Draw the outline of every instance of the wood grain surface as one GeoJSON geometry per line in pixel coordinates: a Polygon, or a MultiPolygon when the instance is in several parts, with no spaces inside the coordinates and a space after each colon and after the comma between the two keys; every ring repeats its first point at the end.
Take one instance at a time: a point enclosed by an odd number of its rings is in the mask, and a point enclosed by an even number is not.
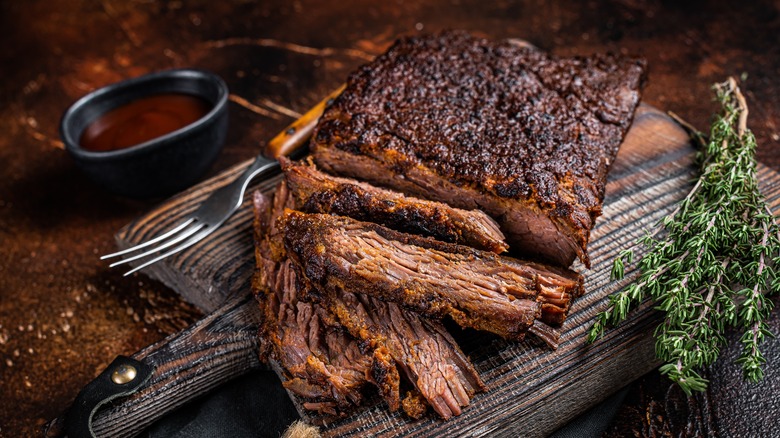
{"type": "Polygon", "coordinates": [[[92,423],[95,435],[99,437],[129,437],[137,435],[164,415],[232,379],[261,366],[257,352],[257,328],[259,312],[255,312],[254,298],[248,295],[230,300],[213,313],[205,317],[192,326],[134,354],[133,358],[155,367],[152,376],[139,392],[98,412],[92,423]]]}
{"type": "MultiPolygon", "coordinates": [[[[633,242],[671,211],[691,186],[693,150],[684,131],[658,110],[642,104],[609,175],[603,213],[592,233],[589,249],[593,265],[589,271],[577,263],[573,268],[586,275],[586,294],[573,304],[569,318],[563,325],[560,347],[553,352],[532,339],[517,344],[474,332],[454,333],[487,385],[487,391],[475,396],[471,406],[460,416],[446,423],[432,416],[412,422],[399,413],[389,413],[384,405],[378,404],[339,421],[324,424],[327,436],[392,436],[396,435],[439,436],[444,433],[467,436],[488,434],[495,436],[545,436],[617,390],[658,366],[653,350],[652,328],[658,321],[657,314],[645,304],[626,323],[607,332],[602,339],[591,345],[586,344],[585,335],[595,316],[606,304],[606,297],[630,281],[637,274],[630,269],[622,282],[611,282],[609,278],[610,264],[617,251],[633,242]]],[[[194,247],[149,269],[147,274],[164,282],[194,304],[207,311],[213,311],[228,300],[239,300],[249,294],[249,280],[254,266],[251,231],[251,209],[247,201],[238,213],[220,230],[194,247]]],[[[198,206],[205,196],[240,172],[243,164],[170,200],[122,229],[116,237],[121,247],[130,246],[155,235],[174,224],[184,215],[198,206]]],[[[772,170],[760,166],[761,188],[776,211],[780,195],[780,177],[772,170]]],[[[260,183],[256,189],[271,192],[279,177],[260,183]]],[[[220,345],[208,339],[190,340],[207,343],[219,353],[220,345]]],[[[322,423],[323,419],[300,413],[311,422],[322,423]]],[[[244,360],[247,370],[256,363],[244,360]]]]}

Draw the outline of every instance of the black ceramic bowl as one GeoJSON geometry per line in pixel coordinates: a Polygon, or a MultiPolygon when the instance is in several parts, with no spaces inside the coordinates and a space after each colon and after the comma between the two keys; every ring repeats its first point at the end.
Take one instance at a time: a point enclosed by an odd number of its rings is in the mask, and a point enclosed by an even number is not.
{"type": "Polygon", "coordinates": [[[95,91],[81,98],[66,111],[61,121],[60,130],[66,148],[81,169],[95,182],[111,192],[135,198],[159,197],[169,195],[189,186],[202,176],[217,156],[224,142],[227,130],[227,109],[228,89],[223,80],[212,73],[190,69],[181,69],[158,72],[110,85],[95,91]],[[189,125],[152,140],[119,150],[101,152],[84,149],[80,144],[82,133],[93,122],[107,112],[141,98],[162,93],[187,94],[202,98],[211,106],[206,115],[189,125]]]}

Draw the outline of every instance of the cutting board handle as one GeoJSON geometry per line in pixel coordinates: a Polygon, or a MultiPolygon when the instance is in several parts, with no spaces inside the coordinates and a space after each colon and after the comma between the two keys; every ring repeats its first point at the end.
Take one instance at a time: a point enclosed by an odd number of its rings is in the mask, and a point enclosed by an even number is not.
{"type": "MultiPolygon", "coordinates": [[[[257,352],[257,336],[259,314],[253,296],[244,296],[231,299],[224,305],[186,329],[170,336],[134,354],[132,358],[153,369],[151,376],[130,395],[113,400],[108,406],[97,411],[92,418],[91,429],[96,437],[134,437],[166,414],[224,383],[261,367],[257,352]]],[[[47,437],[64,436],[67,427],[63,415],[49,423],[46,432],[47,437]]]]}

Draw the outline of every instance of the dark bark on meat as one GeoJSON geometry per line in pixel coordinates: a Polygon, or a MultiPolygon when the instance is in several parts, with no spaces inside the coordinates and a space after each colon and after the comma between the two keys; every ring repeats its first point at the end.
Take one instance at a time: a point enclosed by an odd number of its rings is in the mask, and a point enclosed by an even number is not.
{"type": "Polygon", "coordinates": [[[382,55],[350,76],[345,90],[323,114],[311,144],[316,163],[328,172],[346,175],[465,209],[482,209],[498,221],[513,251],[568,266],[576,256],[589,266],[586,247],[595,219],[600,215],[608,170],[633,118],[645,74],[645,61],[622,56],[596,55],[585,58],[559,58],[506,42],[491,42],[460,32],[446,32],[436,35],[403,38],[382,55]]]}
{"type": "Polygon", "coordinates": [[[329,213],[377,223],[398,231],[430,237],[446,242],[462,244],[476,248],[501,253],[508,249],[504,237],[495,221],[481,211],[457,209],[443,203],[405,196],[397,192],[380,188],[352,179],[332,176],[318,170],[313,164],[305,165],[282,159],[286,181],[295,201],[295,208],[308,213],[329,213]]]}

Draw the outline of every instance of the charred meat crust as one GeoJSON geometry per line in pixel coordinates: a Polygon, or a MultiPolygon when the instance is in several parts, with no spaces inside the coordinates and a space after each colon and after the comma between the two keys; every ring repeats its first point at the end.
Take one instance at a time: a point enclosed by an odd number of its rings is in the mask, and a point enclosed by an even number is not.
{"type": "Polygon", "coordinates": [[[309,214],[288,210],[283,217],[284,241],[288,255],[301,267],[302,277],[324,291],[340,290],[366,294],[385,301],[395,302],[406,308],[434,318],[449,316],[459,325],[487,331],[512,340],[522,339],[528,329],[541,314],[542,304],[536,301],[541,287],[557,288],[561,294],[578,295],[582,289],[582,278],[570,270],[550,268],[534,263],[526,263],[460,245],[450,244],[394,231],[379,225],[356,221],[352,219],[319,214],[309,214]]]}
{"type": "MultiPolygon", "coordinates": [[[[348,166],[336,169],[321,151],[332,148],[351,155],[367,157],[400,177],[395,181],[403,183],[403,176],[412,170],[460,187],[515,202],[516,207],[547,215],[558,230],[576,246],[562,256],[539,245],[529,249],[548,260],[569,262],[577,255],[587,264],[586,244],[595,218],[600,215],[608,169],[631,122],[645,75],[644,60],[614,55],[595,55],[590,57],[560,58],[506,42],[490,42],[462,32],[446,32],[435,35],[402,38],[384,54],[349,76],[346,89],[323,114],[311,144],[318,166],[353,176],[348,166]]],[[[497,216],[503,212],[486,209],[501,225],[512,248],[526,251],[512,226],[497,216]]]]}
{"type": "Polygon", "coordinates": [[[546,215],[530,201],[515,200],[493,196],[474,187],[460,186],[431,174],[428,170],[421,167],[410,168],[400,177],[382,161],[362,155],[356,155],[334,148],[324,148],[318,150],[316,157],[318,164],[330,172],[347,175],[421,197],[438,200],[463,209],[480,209],[491,214],[500,224],[508,239],[514,243],[513,250],[520,248],[522,254],[540,258],[565,266],[569,266],[577,254],[587,257],[571,233],[562,232],[567,228],[560,220],[546,215]],[[378,173],[377,169],[385,169],[378,173]]]}
{"type": "Polygon", "coordinates": [[[504,42],[492,43],[461,32],[445,32],[437,35],[406,38],[350,77],[346,89],[324,113],[312,139],[313,160],[307,166],[283,162],[286,177],[273,200],[255,196],[255,250],[258,269],[251,283],[262,313],[260,355],[280,371],[286,388],[300,397],[303,408],[331,415],[344,415],[359,405],[375,386],[392,411],[400,407],[414,419],[423,415],[428,404],[444,419],[460,414],[475,392],[485,389],[477,371],[437,319],[447,315],[462,326],[489,331],[511,340],[520,340],[529,331],[555,349],[560,335],[554,327],[564,322],[573,298],[583,293],[582,277],[570,270],[496,255],[507,249],[502,230],[515,253],[568,266],[576,256],[589,266],[586,248],[593,222],[600,215],[607,174],[638,105],[645,69],[643,61],[615,55],[597,55],[585,58],[559,58],[504,42]],[[401,400],[402,378],[411,382],[413,389],[401,400]],[[328,175],[316,169],[313,162],[324,170],[375,184],[328,175]]]}
{"type": "Polygon", "coordinates": [[[462,244],[498,253],[506,251],[509,247],[504,241],[504,237],[495,221],[479,210],[462,210],[443,203],[405,196],[397,192],[380,188],[352,179],[332,176],[320,171],[311,163],[305,165],[281,159],[286,180],[295,201],[296,209],[310,213],[328,213],[351,217],[358,220],[374,222],[399,231],[431,237],[441,241],[462,244]]]}

